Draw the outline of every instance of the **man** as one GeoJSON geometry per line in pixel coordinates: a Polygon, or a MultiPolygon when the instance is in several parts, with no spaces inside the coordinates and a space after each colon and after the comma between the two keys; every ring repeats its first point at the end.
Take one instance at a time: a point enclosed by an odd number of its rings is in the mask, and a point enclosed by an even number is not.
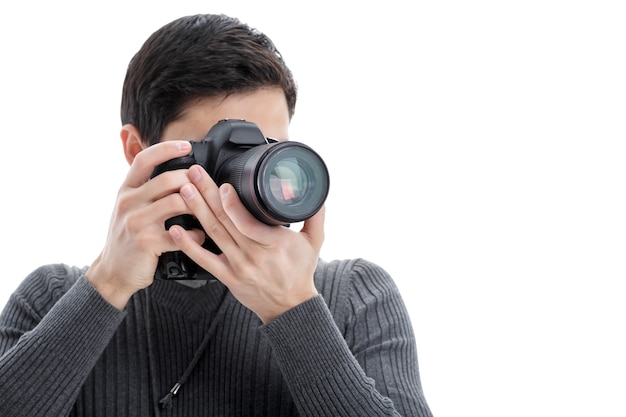
{"type": "Polygon", "coordinates": [[[29,275],[11,297],[0,318],[0,416],[383,416],[431,416],[420,383],[414,336],[405,306],[391,278],[379,267],[362,259],[328,262],[318,259],[323,239],[324,208],[305,221],[300,232],[259,222],[244,206],[231,184],[218,186],[202,166],[167,171],[151,178],[156,165],[191,153],[189,140],[198,141],[222,119],[243,119],[256,124],[266,137],[287,141],[289,123],[295,111],[296,89],[293,77],[273,43],[265,35],[232,18],[221,15],[202,15],[179,18],[155,32],[130,62],[123,88],[121,140],[130,169],[118,195],[105,247],[90,267],[80,268],[61,264],[43,266],[29,275]],[[160,254],[181,250],[216,278],[190,282],[154,278],[160,254]],[[168,219],[181,215],[195,216],[205,231],[163,226],[168,219]],[[202,247],[205,234],[222,250],[219,254],[202,247]]]}

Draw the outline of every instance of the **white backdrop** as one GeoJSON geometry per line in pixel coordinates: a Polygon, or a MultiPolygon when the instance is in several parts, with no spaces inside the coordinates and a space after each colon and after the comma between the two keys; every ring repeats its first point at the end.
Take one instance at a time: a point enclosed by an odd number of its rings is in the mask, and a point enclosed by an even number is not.
{"type": "Polygon", "coordinates": [[[626,16],[619,1],[523,1],[354,2],[126,1],[123,6],[62,1],[4,2],[0,9],[2,160],[0,164],[3,272],[0,281],[0,307],[27,273],[41,264],[55,262],[83,265],[91,263],[104,243],[112,203],[127,169],[119,141],[119,99],[125,68],[131,57],[153,30],[181,15],[210,12],[233,14],[269,34],[285,57],[300,85],[300,97],[290,136],[317,149],[329,164],[332,184],[327,213],[326,259],[364,256],[389,270],[405,295],[416,332],[424,390],[435,416],[626,416],[624,293],[626,235],[625,206],[626,16]]]}

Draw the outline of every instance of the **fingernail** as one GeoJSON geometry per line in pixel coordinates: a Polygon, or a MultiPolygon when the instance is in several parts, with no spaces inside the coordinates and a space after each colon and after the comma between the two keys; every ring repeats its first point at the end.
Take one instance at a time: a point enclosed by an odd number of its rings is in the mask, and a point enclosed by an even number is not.
{"type": "Polygon", "coordinates": [[[222,199],[226,197],[228,195],[229,191],[229,187],[225,184],[220,187],[220,195],[222,199]]]}
{"type": "Polygon", "coordinates": [[[196,193],[193,186],[187,184],[182,187],[180,191],[184,198],[185,197],[186,199],[190,199],[194,197],[196,193]]]}
{"type": "Polygon", "coordinates": [[[181,151],[189,151],[191,148],[191,143],[187,141],[183,141],[178,143],[178,146],[181,151]]]}
{"type": "Polygon", "coordinates": [[[170,234],[172,238],[176,240],[180,239],[182,235],[179,229],[177,228],[171,228],[170,230],[170,234]]]}
{"type": "Polygon", "coordinates": [[[201,174],[200,169],[198,166],[192,166],[189,170],[189,175],[190,179],[194,182],[198,182],[201,178],[201,174]]]}

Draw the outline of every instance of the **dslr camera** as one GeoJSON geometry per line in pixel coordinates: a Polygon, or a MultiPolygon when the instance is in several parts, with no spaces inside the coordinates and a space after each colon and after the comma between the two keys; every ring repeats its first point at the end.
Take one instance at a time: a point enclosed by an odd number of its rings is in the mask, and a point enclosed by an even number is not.
{"type": "MultiPolygon", "coordinates": [[[[193,151],[188,155],[170,160],[155,167],[151,178],[169,170],[186,169],[195,164],[201,165],[218,185],[228,182],[232,184],[243,204],[256,219],[269,225],[284,226],[308,219],[320,210],[326,199],[329,191],[329,173],[323,160],[315,151],[303,143],[292,141],[279,141],[265,137],[256,124],[238,119],[223,119],[211,128],[202,141],[191,141],[193,151]]],[[[194,262],[181,251],[163,253],[159,258],[155,278],[182,280],[215,279],[212,275],[194,262]]],[[[198,220],[190,215],[182,215],[166,220],[165,229],[177,224],[187,229],[202,229],[198,220]]],[[[202,247],[217,254],[222,252],[205,232],[206,239],[202,247]]]]}

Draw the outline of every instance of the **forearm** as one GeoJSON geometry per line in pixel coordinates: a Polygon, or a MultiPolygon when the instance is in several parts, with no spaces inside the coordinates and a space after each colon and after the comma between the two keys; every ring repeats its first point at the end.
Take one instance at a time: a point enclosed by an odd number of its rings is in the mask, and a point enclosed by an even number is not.
{"type": "MultiPolygon", "coordinates": [[[[427,406],[422,409],[418,404],[415,410],[397,410],[392,401],[377,390],[374,383],[375,375],[367,376],[353,355],[335,324],[321,296],[309,301],[289,311],[262,329],[269,339],[298,409],[303,416],[314,416],[318,417],[339,415],[346,416],[430,416],[427,406]]],[[[406,381],[408,386],[415,381],[406,381]]],[[[397,363],[402,364],[399,357],[397,363]]],[[[415,402],[420,402],[416,397],[415,402]]]]}
{"type": "MultiPolygon", "coordinates": [[[[125,315],[105,301],[85,279],[81,278],[50,310],[34,329],[23,334],[21,338],[0,357],[0,388],[2,392],[2,401],[0,401],[0,415],[13,417],[30,416],[34,415],[56,417],[63,416],[68,414],[82,385],[125,315]]],[[[15,324],[4,322],[0,324],[4,328],[11,328],[15,324]]],[[[11,314],[3,314],[4,318],[15,317],[11,314]]]]}

